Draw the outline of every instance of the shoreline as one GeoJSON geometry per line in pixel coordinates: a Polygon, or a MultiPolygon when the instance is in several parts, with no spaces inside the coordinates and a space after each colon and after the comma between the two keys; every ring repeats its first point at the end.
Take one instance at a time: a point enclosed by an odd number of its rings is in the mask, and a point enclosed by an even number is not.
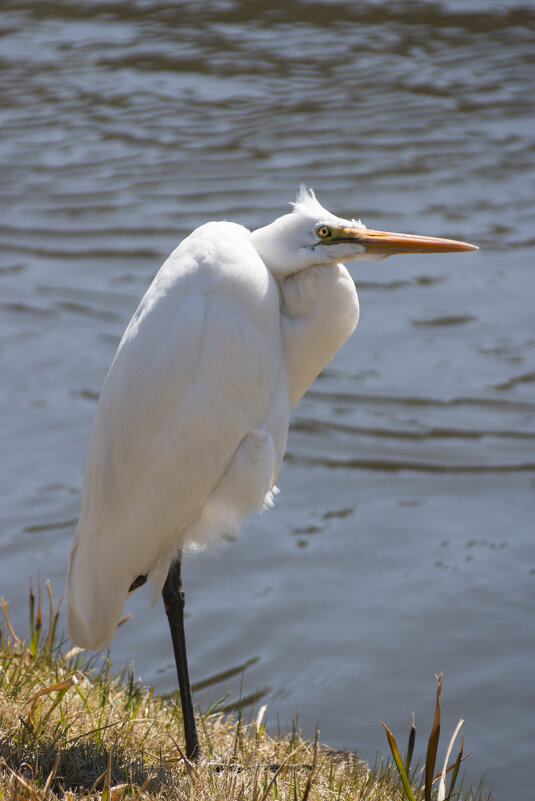
{"type": "Polygon", "coordinates": [[[435,722],[427,747],[435,750],[431,767],[410,766],[415,731],[411,730],[406,755],[402,757],[391,733],[385,728],[394,760],[381,757],[371,768],[353,753],[334,750],[319,742],[319,735],[305,740],[297,729],[271,737],[264,724],[265,705],[245,718],[243,708],[233,715],[216,708],[195,713],[204,759],[194,764],[184,756],[182,716],[178,697],[154,695],[154,690],[135,681],[131,667],[113,676],[107,659],[97,668],[100,656],[74,648],[65,653],[55,641],[60,607],[55,608],[48,581],[48,625],[43,627],[42,594],[39,585],[37,600],[30,586],[30,639],[23,642],[10,625],[6,601],[1,601],[5,619],[0,646],[0,797],[46,801],[53,799],[118,801],[122,798],[143,799],[181,799],[236,801],[333,801],[409,799],[454,798],[460,801],[482,801],[491,797],[479,788],[464,788],[457,776],[463,758],[462,749],[453,755],[441,797],[440,776],[443,757],[437,761],[441,679],[437,691],[435,722]],[[431,791],[425,790],[426,772],[431,791]]]}

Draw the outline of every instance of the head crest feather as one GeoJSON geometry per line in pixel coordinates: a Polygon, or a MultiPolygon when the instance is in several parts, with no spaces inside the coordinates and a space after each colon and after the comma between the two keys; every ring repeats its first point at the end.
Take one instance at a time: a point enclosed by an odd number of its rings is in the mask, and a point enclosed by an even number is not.
{"type": "MultiPolygon", "coordinates": [[[[314,216],[318,218],[332,218],[335,216],[323,207],[319,202],[316,197],[314,190],[301,183],[295,202],[289,203],[293,208],[293,213],[302,213],[314,216]]],[[[362,222],[354,219],[345,221],[352,226],[366,229],[362,222]]]]}
{"type": "Polygon", "coordinates": [[[320,204],[316,197],[314,190],[308,187],[304,184],[301,184],[295,202],[289,203],[293,207],[293,211],[297,213],[302,212],[307,212],[319,216],[326,215],[331,216],[329,212],[320,204]]]}

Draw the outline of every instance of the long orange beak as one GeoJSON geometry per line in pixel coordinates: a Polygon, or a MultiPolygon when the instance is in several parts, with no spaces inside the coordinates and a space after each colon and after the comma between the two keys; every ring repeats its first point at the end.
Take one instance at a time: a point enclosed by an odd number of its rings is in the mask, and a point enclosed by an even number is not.
{"type": "Polygon", "coordinates": [[[378,231],[369,229],[349,228],[337,229],[335,236],[336,241],[351,241],[365,246],[368,252],[388,255],[410,253],[427,253],[473,251],[478,250],[477,246],[461,241],[428,236],[378,231]]]}

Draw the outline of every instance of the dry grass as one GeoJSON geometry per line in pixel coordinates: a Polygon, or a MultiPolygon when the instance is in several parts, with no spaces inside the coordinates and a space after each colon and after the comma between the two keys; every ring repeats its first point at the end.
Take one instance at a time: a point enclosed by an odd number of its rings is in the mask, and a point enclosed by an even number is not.
{"type": "MultiPolygon", "coordinates": [[[[263,710],[247,723],[214,710],[199,715],[198,722],[204,761],[194,766],[184,757],[180,745],[183,741],[182,715],[176,699],[164,699],[134,682],[132,675],[113,677],[106,662],[97,669],[96,659],[75,649],[65,655],[55,643],[58,616],[48,584],[48,627],[44,632],[40,586],[37,601],[30,591],[30,640],[22,643],[10,626],[4,601],[5,633],[0,645],[0,800],[5,801],[38,801],[96,799],[106,801],[162,799],[196,801],[278,801],[389,801],[402,797],[404,785],[394,764],[382,761],[371,770],[353,754],[337,752],[318,744],[317,740],[303,740],[296,729],[283,736],[269,737],[262,722],[263,710]]],[[[409,776],[414,800],[428,798],[429,790],[420,785],[422,772],[414,771],[409,776]]],[[[464,800],[483,798],[480,790],[452,796],[464,800]]]]}

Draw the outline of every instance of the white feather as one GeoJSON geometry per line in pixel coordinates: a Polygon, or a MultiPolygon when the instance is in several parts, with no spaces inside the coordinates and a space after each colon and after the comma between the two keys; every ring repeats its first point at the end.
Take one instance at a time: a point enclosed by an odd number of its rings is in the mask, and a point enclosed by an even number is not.
{"type": "Polygon", "coordinates": [[[101,393],[87,459],[81,515],[70,557],[68,584],[68,625],[71,639],[84,647],[103,648],[113,636],[130,585],[136,576],[147,574],[154,580],[153,601],[160,594],[170,562],[178,550],[200,548],[227,532],[236,533],[241,519],[251,510],[272,504],[272,491],[285,448],[289,417],[289,397],[282,350],[278,291],[274,280],[251,245],[249,231],[231,223],[210,223],[198,229],[175,250],[157,275],[126,330],[101,393]]]}

